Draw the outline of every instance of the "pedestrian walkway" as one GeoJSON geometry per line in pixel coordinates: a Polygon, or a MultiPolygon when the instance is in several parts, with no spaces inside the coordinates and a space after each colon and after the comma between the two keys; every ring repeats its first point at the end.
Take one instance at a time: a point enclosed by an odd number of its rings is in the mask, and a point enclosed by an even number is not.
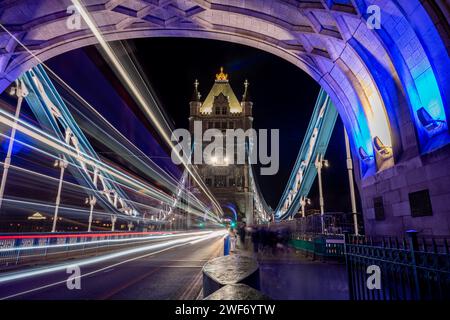
{"type": "Polygon", "coordinates": [[[256,257],[260,266],[261,290],[264,294],[276,300],[345,300],[349,299],[346,269],[345,264],[331,261],[326,262],[315,260],[306,256],[292,248],[279,245],[273,249],[267,249],[261,250],[257,253],[253,252],[253,245],[248,236],[244,245],[239,239],[234,254],[247,255],[256,257]]]}

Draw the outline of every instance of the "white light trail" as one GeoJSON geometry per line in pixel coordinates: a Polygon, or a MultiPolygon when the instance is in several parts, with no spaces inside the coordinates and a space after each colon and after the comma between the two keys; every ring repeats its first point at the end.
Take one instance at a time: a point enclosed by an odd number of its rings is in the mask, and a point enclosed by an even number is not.
{"type": "MultiPolygon", "coordinates": [[[[119,76],[131,92],[136,101],[145,112],[164,140],[171,149],[175,148],[171,140],[165,129],[158,120],[152,109],[131,78],[127,71],[123,66],[111,48],[102,36],[100,31],[97,27],[87,11],[80,1],[76,0],[71,0],[74,5],[92,32],[102,48],[112,63],[112,65],[119,76]]],[[[203,182],[193,170],[189,166],[183,157],[176,153],[177,156],[183,164],[197,184],[211,201],[218,211],[223,215],[223,212],[220,205],[203,182]]]]}
{"type": "MultiPolygon", "coordinates": [[[[156,240],[160,239],[175,238],[194,234],[189,232],[181,233],[172,233],[168,232],[167,234],[159,234],[144,236],[120,239],[113,239],[99,240],[85,241],[74,243],[68,243],[48,245],[21,247],[1,248],[0,253],[19,251],[31,251],[43,249],[48,249],[66,247],[74,247],[94,244],[113,243],[140,241],[156,240]]],[[[195,235],[209,234],[209,231],[204,231],[202,232],[196,232],[195,235]]],[[[115,235],[120,236],[120,232],[115,235]]],[[[90,237],[93,234],[89,234],[90,237]]],[[[111,235],[114,236],[114,234],[111,235]]]]}
{"type": "MultiPolygon", "coordinates": [[[[150,250],[161,249],[167,247],[173,248],[175,246],[186,245],[195,240],[198,240],[202,238],[209,237],[204,235],[198,235],[196,236],[189,237],[182,239],[173,240],[166,242],[148,245],[141,247],[125,250],[117,252],[96,257],[63,263],[59,264],[55,266],[38,268],[31,270],[13,272],[9,274],[0,275],[0,284],[7,283],[7,282],[20,280],[31,277],[43,275],[59,271],[65,271],[68,267],[76,265],[76,266],[81,267],[87,266],[107,261],[150,250]]],[[[147,256],[151,255],[156,253],[152,253],[142,256],[120,262],[101,269],[102,270],[106,269],[147,256]]],[[[221,236],[224,231],[215,231],[217,236],[221,236]]],[[[91,272],[83,275],[84,276],[91,274],[91,272]]],[[[5,297],[4,299],[10,297],[5,297]]]]}
{"type": "MultiPolygon", "coordinates": [[[[174,200],[166,194],[135,179],[126,175],[122,172],[82,152],[83,160],[91,166],[94,166],[116,178],[120,181],[124,181],[138,190],[144,189],[162,201],[166,200],[167,204],[174,200]]],[[[16,125],[17,130],[34,139],[46,145],[55,150],[76,158],[81,154],[73,147],[26,122],[19,120],[16,125]]],[[[15,122],[11,119],[12,115],[0,109],[0,122],[10,126],[15,122]]],[[[208,218],[214,219],[216,221],[213,216],[208,218]]]]}
{"type": "MultiPolygon", "coordinates": [[[[124,188],[129,189],[134,192],[138,193],[142,196],[150,198],[154,200],[158,200],[163,201],[168,204],[172,203],[173,199],[171,197],[167,197],[167,199],[154,198],[150,195],[140,192],[145,189],[138,189],[140,190],[130,188],[130,186],[104,176],[104,179],[112,183],[118,184],[124,188]]],[[[43,154],[53,159],[57,160],[60,158],[59,155],[52,154],[34,146],[17,139],[14,141],[30,149],[43,154]]],[[[59,180],[53,177],[32,171],[27,169],[12,165],[9,165],[13,168],[36,175],[57,181],[59,180]]],[[[198,198],[194,198],[195,202],[199,207],[198,215],[199,214],[203,215],[205,208],[198,198]]],[[[80,185],[76,185],[86,191],[96,192],[97,190],[80,185]]],[[[79,169],[84,169],[77,163],[68,162],[70,166],[75,167],[79,169]]],[[[127,201],[144,206],[147,205],[130,200],[127,201]]],[[[0,136],[9,139],[8,135],[0,133],[0,136]]],[[[66,181],[65,184],[76,186],[73,183],[66,181]]],[[[180,189],[176,185],[177,191],[178,189],[177,195],[179,196],[180,189]]],[[[153,207],[146,206],[152,209],[157,209],[153,207]]],[[[87,170],[92,174],[94,172],[87,170]]],[[[152,186],[148,186],[149,188],[153,188],[152,186]]],[[[185,209],[184,207],[179,209],[185,209]]]]}
{"type": "MultiPolygon", "coordinates": [[[[80,99],[87,103],[81,96],[66,83],[37,56],[26,46],[15,36],[2,24],[0,22],[0,27],[13,39],[41,64],[42,66],[67,87],[71,89],[69,90],[76,95],[80,99]]],[[[196,182],[205,194],[211,201],[212,203],[222,215],[223,211],[217,201],[204,184],[197,176],[198,175],[195,171],[195,167],[193,172],[184,161],[182,158],[181,160],[186,169],[196,182]]],[[[169,142],[169,146],[173,147],[170,140],[167,135],[163,132],[164,139],[169,142]]],[[[210,218],[218,223],[221,221],[216,217],[213,216],[210,218]]],[[[207,208],[207,210],[208,216],[211,214],[207,208]]],[[[67,147],[72,148],[71,145],[67,147]]],[[[106,43],[105,41],[102,42],[106,43]]]]}
{"type": "MultiPolygon", "coordinates": [[[[30,175],[46,179],[57,182],[58,178],[13,165],[10,165],[10,168],[30,175]]],[[[199,217],[203,217],[204,215],[202,210],[189,207],[183,204],[171,203],[173,202],[171,197],[169,197],[165,203],[169,205],[171,204],[177,206],[177,208],[185,210],[194,215],[199,217]]],[[[81,189],[84,193],[88,192],[95,193],[97,190],[88,187],[73,183],[69,181],[65,181],[65,186],[69,186],[77,189],[81,189]]],[[[156,211],[160,210],[160,207],[151,206],[143,203],[132,200],[127,201],[131,203],[142,208],[156,211]]],[[[153,197],[144,193],[140,192],[140,190],[132,189],[131,191],[138,193],[142,197],[144,197],[153,201],[162,201],[159,199],[153,198],[153,197]]],[[[54,204],[43,204],[35,202],[24,201],[20,201],[21,203],[26,204],[38,205],[50,207],[54,207],[54,204]]],[[[104,179],[117,184],[124,188],[129,188],[129,186],[108,178],[104,179]]],[[[16,142],[33,149],[37,151],[41,150],[36,148],[28,144],[18,140],[16,142]]],[[[78,209],[66,207],[61,207],[61,209],[68,210],[73,210],[82,211],[88,213],[87,209],[78,209]]],[[[108,213],[95,211],[93,212],[97,215],[101,214],[104,215],[109,215],[108,213]]],[[[80,165],[72,163],[68,165],[82,169],[80,165]]],[[[5,201],[13,201],[20,202],[16,200],[5,199],[5,201]]],[[[58,160],[57,156],[49,155],[58,160]]],[[[0,136],[4,136],[2,133],[0,136]]],[[[0,164],[4,164],[1,161],[0,164]]],[[[135,218],[131,217],[127,216],[129,218],[135,218]]],[[[139,217],[134,219],[140,219],[139,217]]]]}

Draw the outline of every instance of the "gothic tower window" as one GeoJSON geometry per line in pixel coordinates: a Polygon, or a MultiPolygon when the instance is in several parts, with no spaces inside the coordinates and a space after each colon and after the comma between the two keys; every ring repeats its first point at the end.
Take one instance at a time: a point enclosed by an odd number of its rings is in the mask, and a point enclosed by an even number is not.
{"type": "Polygon", "coordinates": [[[226,187],[226,176],[221,175],[217,175],[216,177],[215,175],[215,183],[214,187],[218,187],[218,188],[222,187],[226,187]]]}

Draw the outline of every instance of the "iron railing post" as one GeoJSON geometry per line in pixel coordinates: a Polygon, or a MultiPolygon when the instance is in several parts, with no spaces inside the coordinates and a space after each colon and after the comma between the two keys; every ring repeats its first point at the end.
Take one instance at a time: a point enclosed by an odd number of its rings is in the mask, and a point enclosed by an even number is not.
{"type": "Polygon", "coordinates": [[[348,246],[350,243],[350,236],[348,232],[344,232],[344,253],[346,266],[348,287],[349,293],[349,297],[350,301],[355,299],[354,294],[354,290],[352,272],[350,257],[348,253],[348,246]]]}
{"type": "Polygon", "coordinates": [[[419,281],[419,277],[417,269],[417,253],[419,249],[419,246],[417,236],[417,231],[413,230],[410,230],[406,232],[408,236],[409,242],[409,246],[411,257],[411,261],[414,280],[416,292],[416,296],[418,300],[421,300],[421,286],[419,281]]]}
{"type": "Polygon", "coordinates": [[[47,238],[45,242],[45,248],[44,259],[46,259],[47,258],[48,250],[50,243],[49,239],[51,238],[47,238]]]}
{"type": "Polygon", "coordinates": [[[17,253],[16,260],[15,264],[18,265],[20,257],[20,252],[21,252],[20,248],[18,248],[17,253]]]}

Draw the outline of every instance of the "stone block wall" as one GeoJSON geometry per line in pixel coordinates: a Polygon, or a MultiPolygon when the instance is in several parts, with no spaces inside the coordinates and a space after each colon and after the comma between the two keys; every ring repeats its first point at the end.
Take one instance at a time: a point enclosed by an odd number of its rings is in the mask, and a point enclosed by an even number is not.
{"type": "Polygon", "coordinates": [[[450,235],[450,145],[432,153],[412,158],[402,162],[389,169],[366,178],[359,182],[362,196],[362,205],[366,235],[403,235],[406,230],[415,229],[423,235],[450,235]],[[432,210],[432,216],[412,217],[411,212],[411,206],[409,198],[409,193],[425,190],[426,188],[429,192],[432,210]],[[382,196],[384,211],[384,219],[377,220],[375,216],[374,198],[382,196]]]}

